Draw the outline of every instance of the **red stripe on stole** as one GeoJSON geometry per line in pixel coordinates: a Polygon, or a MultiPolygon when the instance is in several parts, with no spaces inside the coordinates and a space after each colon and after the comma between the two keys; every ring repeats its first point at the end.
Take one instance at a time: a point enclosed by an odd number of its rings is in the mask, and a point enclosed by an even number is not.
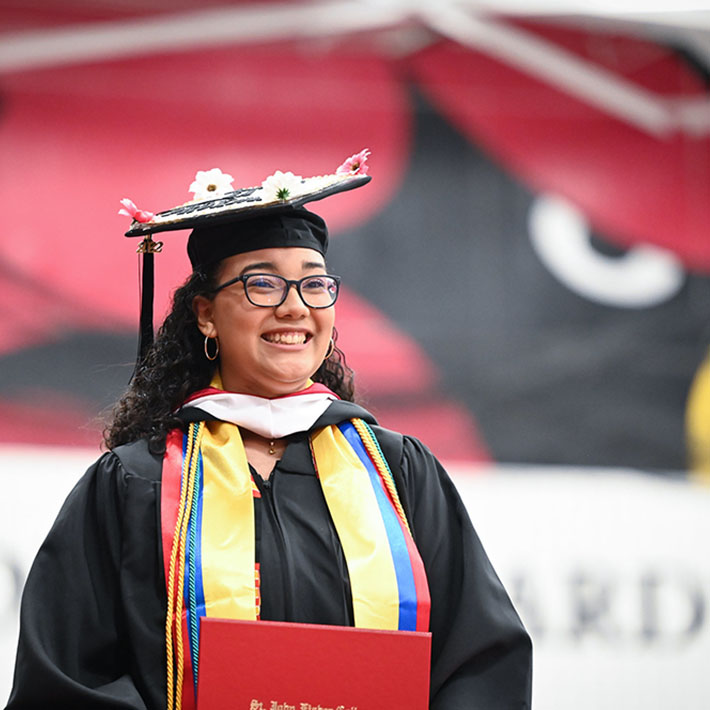
{"type": "Polygon", "coordinates": [[[251,482],[252,492],[253,498],[262,498],[261,493],[255,481],[253,475],[251,478],[251,482]]]}
{"type": "Polygon", "coordinates": [[[431,600],[426,573],[421,557],[410,533],[402,526],[405,539],[411,562],[417,599],[417,614],[416,631],[429,632],[431,600]]]}
{"type": "Polygon", "coordinates": [[[173,429],[168,434],[166,440],[166,450],[163,460],[161,482],[161,490],[160,509],[162,546],[166,591],[170,564],[170,557],[177,518],[180,494],[183,460],[183,443],[184,433],[179,429],[173,429]]]}
{"type": "Polygon", "coordinates": [[[257,620],[261,619],[260,613],[261,611],[261,590],[260,567],[260,563],[256,562],[255,565],[255,575],[256,609],[256,616],[257,620]]]}
{"type": "Polygon", "coordinates": [[[192,655],[190,651],[190,636],[187,624],[187,610],[184,609],[182,615],[182,627],[184,654],[183,681],[182,694],[182,710],[196,710],[196,698],[197,688],[193,680],[192,659],[192,655]]]}
{"type": "Polygon", "coordinates": [[[412,570],[417,601],[416,631],[429,632],[431,600],[426,573],[422,559],[411,534],[397,512],[396,506],[389,489],[383,479],[383,474],[365,445],[364,450],[378,473],[381,485],[394,511],[405,541],[412,570]]]}

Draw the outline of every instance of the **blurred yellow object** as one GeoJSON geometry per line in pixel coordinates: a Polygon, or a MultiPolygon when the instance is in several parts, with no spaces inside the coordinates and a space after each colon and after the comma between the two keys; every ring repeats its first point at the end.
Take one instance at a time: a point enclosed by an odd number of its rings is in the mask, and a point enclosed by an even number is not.
{"type": "Polygon", "coordinates": [[[692,382],[687,399],[685,421],[689,470],[701,481],[710,485],[710,350],[699,367],[692,382]]]}

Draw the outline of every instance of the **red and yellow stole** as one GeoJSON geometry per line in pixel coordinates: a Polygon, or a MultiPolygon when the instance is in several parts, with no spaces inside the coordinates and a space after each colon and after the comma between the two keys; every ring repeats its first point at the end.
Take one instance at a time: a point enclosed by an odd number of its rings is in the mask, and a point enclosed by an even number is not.
{"type": "MultiPolygon", "coordinates": [[[[161,505],[163,550],[168,598],[166,621],[168,708],[194,708],[194,692],[199,671],[199,619],[203,616],[247,620],[259,619],[259,580],[255,560],[254,497],[259,495],[251,475],[238,427],[230,422],[213,421],[190,424],[187,433],[177,430],[169,433],[163,467],[161,505]]],[[[351,587],[355,626],[363,628],[420,631],[428,631],[430,599],[425,571],[396,491],[394,480],[372,431],[363,420],[355,419],[317,430],[309,439],[316,471],[346,559],[351,587]]]]}

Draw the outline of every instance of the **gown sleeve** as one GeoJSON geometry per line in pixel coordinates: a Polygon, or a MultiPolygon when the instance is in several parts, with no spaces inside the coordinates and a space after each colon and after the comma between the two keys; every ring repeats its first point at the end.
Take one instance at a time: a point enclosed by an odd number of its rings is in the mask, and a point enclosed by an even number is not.
{"type": "Polygon", "coordinates": [[[122,631],[125,621],[118,591],[121,561],[122,518],[121,511],[125,476],[119,458],[108,452],[92,466],[69,495],[35,560],[26,583],[21,606],[20,632],[13,690],[6,710],[90,709],[95,710],[144,710],[146,705],[132,677],[129,655],[122,631]]]}
{"type": "Polygon", "coordinates": [[[431,710],[523,710],[531,707],[532,648],[530,639],[491,564],[472,525],[465,508],[450,478],[430,451],[415,439],[403,437],[400,470],[395,472],[412,528],[416,543],[426,568],[431,597],[432,662],[431,679],[431,710]]]}

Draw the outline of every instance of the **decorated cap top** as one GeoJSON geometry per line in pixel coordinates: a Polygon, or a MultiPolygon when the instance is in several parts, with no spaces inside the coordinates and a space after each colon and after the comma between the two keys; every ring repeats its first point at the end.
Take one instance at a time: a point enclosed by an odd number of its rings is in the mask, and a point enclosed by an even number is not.
{"type": "Polygon", "coordinates": [[[257,218],[273,213],[284,212],[324,198],[334,194],[356,188],[369,182],[367,159],[371,151],[365,149],[350,157],[331,174],[304,178],[293,173],[277,171],[262,182],[260,186],[232,189],[234,178],[217,168],[206,171],[198,171],[189,189],[194,195],[192,200],[178,206],[156,213],[139,209],[127,198],[121,201],[123,207],[119,213],[133,218],[130,228],[126,233],[127,237],[142,236],[158,232],[208,227],[257,218]]]}

